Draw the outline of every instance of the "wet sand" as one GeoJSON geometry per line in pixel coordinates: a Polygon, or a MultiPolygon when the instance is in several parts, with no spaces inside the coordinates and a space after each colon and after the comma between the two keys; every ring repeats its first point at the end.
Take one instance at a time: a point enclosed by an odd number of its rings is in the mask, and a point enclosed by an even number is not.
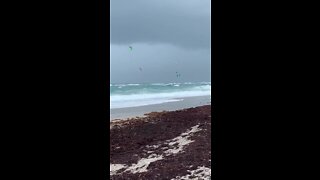
{"type": "Polygon", "coordinates": [[[211,105],[198,106],[200,107],[167,112],[157,112],[151,113],[144,117],[118,121],[110,121],[110,173],[111,179],[117,180],[142,179],[140,180],[161,179],[165,180],[186,179],[211,179],[211,105]]]}
{"type": "Polygon", "coordinates": [[[203,105],[207,105],[211,104],[211,100],[210,97],[212,96],[199,96],[195,97],[188,97],[180,98],[178,99],[182,99],[182,101],[170,102],[168,102],[160,104],[149,105],[145,106],[133,107],[125,108],[111,109],[110,112],[110,121],[117,119],[125,119],[134,117],[138,116],[139,117],[143,117],[145,113],[154,112],[168,111],[172,111],[186,108],[195,107],[203,105]]]}

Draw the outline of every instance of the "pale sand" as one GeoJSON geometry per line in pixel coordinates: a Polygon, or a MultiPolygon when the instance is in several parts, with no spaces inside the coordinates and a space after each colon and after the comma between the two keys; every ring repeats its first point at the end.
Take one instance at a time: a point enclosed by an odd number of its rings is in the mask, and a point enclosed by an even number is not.
{"type": "Polygon", "coordinates": [[[163,159],[163,156],[161,155],[152,154],[147,157],[148,158],[143,158],[139,160],[136,164],[133,164],[124,171],[129,172],[130,172],[134,174],[137,173],[147,172],[147,169],[150,164],[150,163],[163,159]]]}
{"type": "Polygon", "coordinates": [[[185,146],[193,142],[193,140],[189,140],[190,136],[194,133],[199,131],[202,130],[198,128],[198,125],[193,127],[192,128],[191,130],[181,134],[181,135],[173,139],[168,141],[169,142],[168,145],[172,146],[176,144],[178,146],[171,149],[166,150],[165,153],[166,155],[170,155],[179,153],[179,152],[183,151],[184,146],[185,146]]]}
{"type": "Polygon", "coordinates": [[[124,168],[125,167],[127,166],[123,164],[110,164],[110,174],[111,176],[116,174],[117,171],[124,168]]]}
{"type": "Polygon", "coordinates": [[[171,111],[194,107],[205,105],[210,105],[211,103],[211,96],[198,96],[194,97],[190,97],[180,98],[178,99],[182,99],[182,101],[168,102],[160,104],[149,105],[145,106],[134,107],[122,108],[114,109],[110,109],[110,121],[113,121],[117,119],[124,119],[138,117],[144,117],[144,114],[152,112],[171,111]]]}
{"type": "Polygon", "coordinates": [[[211,178],[211,169],[203,166],[202,167],[198,167],[198,169],[190,171],[191,170],[186,170],[191,174],[188,174],[184,176],[177,176],[177,177],[170,180],[210,180],[211,178]]]}

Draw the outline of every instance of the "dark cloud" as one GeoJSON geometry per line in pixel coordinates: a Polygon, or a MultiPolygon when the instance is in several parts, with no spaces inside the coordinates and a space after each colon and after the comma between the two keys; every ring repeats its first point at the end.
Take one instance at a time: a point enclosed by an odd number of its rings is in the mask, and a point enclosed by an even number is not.
{"type": "Polygon", "coordinates": [[[111,79],[111,83],[130,83],[153,82],[179,82],[210,81],[210,77],[211,71],[210,67],[211,51],[210,46],[211,34],[210,23],[211,9],[210,0],[111,0],[111,16],[110,43],[111,53],[110,57],[111,79]],[[176,72],[181,73],[181,78],[177,80],[176,72]],[[129,46],[133,47],[132,51],[129,50],[129,46]],[[142,67],[142,71],[138,68],[142,67]]]}
{"type": "Polygon", "coordinates": [[[111,43],[114,44],[149,43],[166,43],[189,48],[210,48],[210,0],[111,0],[111,43]]]}

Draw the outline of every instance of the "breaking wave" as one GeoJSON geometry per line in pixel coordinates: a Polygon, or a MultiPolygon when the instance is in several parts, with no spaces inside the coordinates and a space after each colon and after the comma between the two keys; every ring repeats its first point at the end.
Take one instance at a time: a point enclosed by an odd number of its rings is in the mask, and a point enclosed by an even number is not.
{"type": "Polygon", "coordinates": [[[211,82],[202,82],[200,83],[163,83],[141,84],[122,84],[110,86],[111,90],[110,97],[110,105],[111,109],[130,107],[142,106],[147,105],[164,103],[166,102],[181,101],[183,97],[189,97],[200,96],[211,95],[211,82]]]}

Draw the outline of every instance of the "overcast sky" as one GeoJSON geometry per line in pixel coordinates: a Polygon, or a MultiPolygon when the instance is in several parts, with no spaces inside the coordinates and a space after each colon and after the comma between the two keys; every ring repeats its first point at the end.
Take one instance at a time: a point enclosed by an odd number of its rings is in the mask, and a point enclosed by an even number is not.
{"type": "Polygon", "coordinates": [[[211,46],[211,0],[111,0],[110,5],[111,18],[110,23],[110,52],[111,83],[132,83],[155,82],[188,82],[211,81],[211,46]],[[176,76],[176,71],[182,75],[178,79],[176,76]],[[132,46],[132,51],[128,47],[132,46]]]}

